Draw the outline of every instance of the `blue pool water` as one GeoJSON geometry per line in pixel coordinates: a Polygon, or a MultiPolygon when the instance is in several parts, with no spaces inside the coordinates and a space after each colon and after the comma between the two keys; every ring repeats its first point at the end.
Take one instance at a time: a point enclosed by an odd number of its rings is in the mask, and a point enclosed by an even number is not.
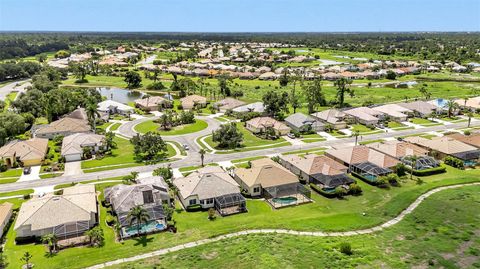
{"type": "MultiPolygon", "coordinates": [[[[140,233],[145,233],[164,230],[166,228],[164,224],[160,223],[158,223],[155,221],[151,221],[141,225],[140,229],[140,233]]],[[[132,236],[137,234],[137,225],[136,225],[126,228],[123,229],[123,235],[126,237],[132,236]]]]}
{"type": "Polygon", "coordinates": [[[438,106],[436,107],[440,107],[442,108],[446,106],[447,102],[447,100],[441,98],[437,98],[439,99],[436,99],[432,101],[434,105],[438,106]]]}
{"type": "Polygon", "coordinates": [[[369,180],[374,181],[378,180],[377,179],[377,177],[369,174],[365,174],[362,176],[369,180]]]}
{"type": "Polygon", "coordinates": [[[275,203],[285,204],[289,204],[296,203],[297,199],[298,198],[294,197],[289,196],[289,197],[274,198],[271,200],[275,203]]]}

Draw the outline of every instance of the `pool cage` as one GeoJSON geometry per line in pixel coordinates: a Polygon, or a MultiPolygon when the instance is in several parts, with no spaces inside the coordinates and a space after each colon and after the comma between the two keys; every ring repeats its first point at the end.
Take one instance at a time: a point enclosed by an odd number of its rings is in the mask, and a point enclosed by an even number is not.
{"type": "Polygon", "coordinates": [[[310,202],[311,192],[309,189],[305,188],[302,184],[298,183],[290,183],[292,184],[287,184],[263,188],[263,196],[274,208],[278,208],[287,206],[296,205],[308,202],[310,202]],[[292,198],[287,202],[282,201],[284,198],[292,198]]]}
{"type": "Polygon", "coordinates": [[[319,174],[314,174],[310,176],[310,183],[317,185],[322,188],[327,189],[335,188],[339,186],[346,185],[350,185],[348,184],[354,183],[354,180],[343,173],[335,175],[326,175],[318,173],[319,174]]]}
{"type": "Polygon", "coordinates": [[[469,151],[452,154],[451,155],[464,161],[471,161],[478,160],[480,157],[480,150],[471,150],[473,151],[469,151]]]}
{"type": "Polygon", "coordinates": [[[392,173],[392,170],[385,168],[379,167],[379,166],[369,162],[362,162],[364,163],[352,164],[349,169],[350,171],[358,174],[371,181],[376,181],[378,177],[384,176],[389,174],[392,173]]]}
{"type": "MultiPolygon", "coordinates": [[[[163,206],[162,204],[158,205],[154,205],[148,206],[144,205],[143,207],[147,212],[149,217],[148,218],[147,223],[148,221],[157,220],[162,220],[166,221],[166,218],[164,213],[163,206]]],[[[117,216],[121,227],[126,227],[133,226],[137,224],[136,220],[132,222],[130,220],[129,213],[128,211],[126,212],[121,212],[117,213],[117,216]]]]}
{"type": "Polygon", "coordinates": [[[83,236],[86,231],[89,230],[91,225],[90,221],[78,221],[71,223],[58,225],[53,228],[53,234],[60,240],[74,237],[83,236]]]}
{"type": "Polygon", "coordinates": [[[220,215],[225,216],[233,214],[245,212],[247,211],[245,198],[239,193],[231,193],[233,194],[228,194],[224,195],[214,198],[215,209],[219,212],[220,215]]]}
{"type": "Polygon", "coordinates": [[[434,159],[433,157],[429,156],[417,156],[416,164],[413,164],[411,159],[409,158],[412,156],[406,156],[402,158],[401,159],[402,163],[408,166],[413,167],[414,170],[423,170],[432,168],[440,166],[440,162],[434,159]]]}

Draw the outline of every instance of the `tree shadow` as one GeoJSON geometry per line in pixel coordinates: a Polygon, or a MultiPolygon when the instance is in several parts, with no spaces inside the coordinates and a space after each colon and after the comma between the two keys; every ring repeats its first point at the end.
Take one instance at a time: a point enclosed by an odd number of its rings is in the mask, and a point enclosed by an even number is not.
{"type": "Polygon", "coordinates": [[[46,253],[45,251],[44,257],[48,258],[52,258],[56,256],[57,256],[57,252],[53,252],[51,253],[47,251],[46,253]]]}
{"type": "Polygon", "coordinates": [[[140,237],[136,237],[133,239],[137,242],[133,245],[135,246],[139,246],[140,245],[144,247],[145,247],[150,243],[153,241],[153,237],[148,238],[146,237],[148,236],[144,235],[140,237]]]}

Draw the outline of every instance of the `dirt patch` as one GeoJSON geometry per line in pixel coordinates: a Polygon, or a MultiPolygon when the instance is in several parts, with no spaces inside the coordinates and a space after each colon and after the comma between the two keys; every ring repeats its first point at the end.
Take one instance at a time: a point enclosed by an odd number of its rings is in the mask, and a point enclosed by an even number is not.
{"type": "Polygon", "coordinates": [[[207,260],[211,260],[216,258],[217,256],[218,258],[218,252],[214,251],[215,252],[206,253],[202,253],[202,257],[207,260]]]}
{"type": "Polygon", "coordinates": [[[403,235],[397,235],[396,238],[397,241],[401,241],[405,240],[405,236],[403,235]]]}

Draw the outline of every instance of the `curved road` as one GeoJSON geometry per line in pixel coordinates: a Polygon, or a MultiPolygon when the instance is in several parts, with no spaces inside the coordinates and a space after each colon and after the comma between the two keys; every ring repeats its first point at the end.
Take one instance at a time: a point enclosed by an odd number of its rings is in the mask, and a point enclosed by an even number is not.
{"type": "Polygon", "coordinates": [[[25,92],[26,87],[31,86],[30,82],[30,79],[24,79],[26,80],[21,80],[12,82],[0,88],[0,100],[5,100],[8,94],[12,92],[12,91],[25,92]],[[17,85],[17,84],[22,84],[18,86],[17,85]]]}
{"type": "Polygon", "coordinates": [[[170,248],[165,248],[135,256],[116,260],[88,267],[87,269],[99,269],[127,262],[131,262],[162,255],[180,250],[191,248],[215,242],[234,237],[252,234],[267,234],[272,233],[293,235],[300,236],[331,237],[342,237],[368,234],[376,232],[392,226],[398,223],[417,208],[426,198],[436,193],[444,190],[457,188],[467,186],[480,186],[480,182],[475,183],[469,183],[440,187],[433,189],[421,195],[411,204],[396,217],[380,225],[370,228],[359,230],[355,230],[344,232],[300,231],[281,229],[266,229],[246,230],[192,242],[178,245],[170,248]]]}
{"type": "MultiPolygon", "coordinates": [[[[143,172],[152,172],[155,168],[165,166],[171,164],[171,168],[176,168],[190,166],[197,166],[201,164],[200,157],[198,153],[199,148],[194,141],[197,137],[208,134],[221,124],[215,120],[203,117],[200,119],[205,119],[209,124],[208,128],[199,132],[183,135],[165,137],[165,141],[174,141],[191,146],[188,156],[186,158],[172,162],[153,165],[132,167],[68,176],[63,176],[47,179],[0,184],[0,192],[6,192],[43,187],[74,182],[80,182],[95,179],[102,179],[127,175],[134,171],[143,172]]],[[[354,143],[355,138],[342,138],[342,139],[310,143],[303,145],[294,145],[276,148],[261,149],[243,152],[239,152],[226,154],[205,154],[205,164],[222,161],[259,156],[270,155],[299,150],[305,150],[328,146],[335,146],[354,143]]],[[[434,131],[443,131],[447,129],[451,129],[466,128],[466,122],[451,124],[447,126],[442,125],[427,127],[419,129],[413,129],[368,135],[364,139],[372,140],[413,134],[434,131]]],[[[471,126],[480,126],[480,121],[472,121],[471,126]]]]}

